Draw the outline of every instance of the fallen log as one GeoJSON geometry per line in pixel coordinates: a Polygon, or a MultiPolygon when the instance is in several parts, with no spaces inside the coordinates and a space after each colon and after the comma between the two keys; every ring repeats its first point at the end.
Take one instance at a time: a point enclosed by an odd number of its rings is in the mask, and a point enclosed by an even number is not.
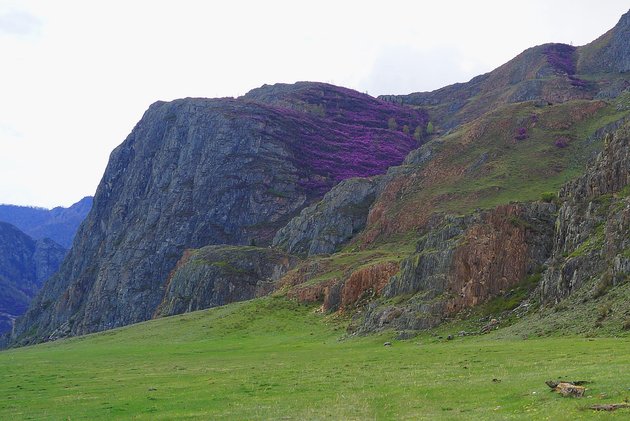
{"type": "Polygon", "coordinates": [[[630,408],[630,404],[628,403],[621,403],[617,404],[602,404],[592,405],[588,408],[597,411],[614,411],[618,409],[625,408],[630,408]]]}

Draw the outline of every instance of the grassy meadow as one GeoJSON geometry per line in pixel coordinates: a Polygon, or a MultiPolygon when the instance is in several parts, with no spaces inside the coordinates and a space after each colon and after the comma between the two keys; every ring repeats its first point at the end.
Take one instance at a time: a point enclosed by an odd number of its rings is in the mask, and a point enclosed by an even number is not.
{"type": "Polygon", "coordinates": [[[81,419],[361,419],[627,419],[630,411],[622,409],[612,413],[597,413],[584,408],[591,404],[621,402],[630,396],[630,338],[551,337],[531,339],[498,339],[495,334],[459,337],[449,340],[427,334],[403,341],[393,340],[393,333],[357,338],[344,338],[346,319],[318,313],[315,307],[301,305],[281,297],[269,297],[224,307],[156,320],[102,333],[0,353],[0,420],[81,419]],[[549,391],[545,379],[589,380],[587,397],[580,399],[563,398],[549,391]],[[382,346],[388,340],[393,346],[382,346]]]}

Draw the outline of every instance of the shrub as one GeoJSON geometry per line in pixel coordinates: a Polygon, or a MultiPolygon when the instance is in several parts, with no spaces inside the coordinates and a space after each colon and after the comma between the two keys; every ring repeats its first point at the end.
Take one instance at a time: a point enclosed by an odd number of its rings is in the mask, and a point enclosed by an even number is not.
{"type": "Polygon", "coordinates": [[[514,138],[519,141],[524,140],[528,137],[527,133],[527,129],[525,127],[521,127],[517,129],[517,132],[514,138]]]}
{"type": "Polygon", "coordinates": [[[426,133],[430,135],[433,134],[434,130],[433,122],[429,121],[426,128],[426,133]]]}
{"type": "Polygon", "coordinates": [[[606,303],[598,307],[598,317],[597,322],[601,322],[607,318],[612,312],[612,308],[611,308],[610,304],[606,303]]]}
{"type": "Polygon", "coordinates": [[[551,203],[557,196],[555,192],[544,192],[542,193],[541,194],[541,200],[547,203],[551,203]]]}
{"type": "Polygon", "coordinates": [[[569,146],[569,138],[568,138],[564,136],[560,136],[555,139],[554,145],[559,148],[564,148],[568,146],[569,146]]]}
{"type": "Polygon", "coordinates": [[[404,125],[402,130],[404,134],[409,135],[410,131],[409,127],[408,125],[404,125]]]}
{"type": "Polygon", "coordinates": [[[599,280],[596,284],[592,292],[592,296],[596,299],[601,297],[605,295],[612,286],[612,276],[608,271],[601,276],[599,280]]]}
{"type": "Polygon", "coordinates": [[[418,125],[415,130],[413,136],[416,141],[420,141],[422,139],[423,135],[422,127],[419,125],[418,125]]]}
{"type": "Polygon", "coordinates": [[[388,128],[391,130],[396,130],[398,127],[396,120],[392,117],[388,119],[388,128]]]}

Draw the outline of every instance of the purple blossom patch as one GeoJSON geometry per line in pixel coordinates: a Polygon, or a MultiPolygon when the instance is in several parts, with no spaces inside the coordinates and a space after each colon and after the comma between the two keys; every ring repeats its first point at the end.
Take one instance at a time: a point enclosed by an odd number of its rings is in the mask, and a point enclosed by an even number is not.
{"type": "Polygon", "coordinates": [[[520,141],[524,140],[528,138],[527,130],[525,127],[521,127],[517,129],[516,134],[514,138],[515,140],[520,141]]]}
{"type": "MultiPolygon", "coordinates": [[[[321,83],[299,83],[264,101],[266,107],[271,110],[277,123],[269,126],[274,128],[273,136],[295,140],[290,145],[294,165],[299,174],[299,186],[310,195],[322,195],[338,182],[351,177],[366,177],[384,173],[391,166],[400,164],[410,151],[418,147],[418,142],[402,130],[389,130],[388,121],[394,120],[399,127],[426,127],[429,120],[426,112],[386,102],[352,90],[321,83]],[[304,108],[313,110],[315,106],[324,111],[319,113],[304,112],[304,108]]],[[[259,92],[259,97],[253,100],[259,103],[264,92],[259,92]]]]}
{"type": "Polygon", "coordinates": [[[576,47],[570,45],[557,43],[555,44],[550,44],[546,46],[543,52],[546,56],[548,63],[557,70],[568,75],[573,75],[575,72],[575,63],[574,54],[576,47]]]}
{"type": "Polygon", "coordinates": [[[569,146],[569,138],[564,136],[560,136],[556,138],[554,142],[554,145],[559,148],[564,148],[568,146],[569,146]]]}

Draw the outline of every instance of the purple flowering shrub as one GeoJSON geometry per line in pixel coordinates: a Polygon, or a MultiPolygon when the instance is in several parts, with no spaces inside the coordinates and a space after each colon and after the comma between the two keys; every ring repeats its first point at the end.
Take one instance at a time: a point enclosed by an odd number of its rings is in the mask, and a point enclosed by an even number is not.
{"type": "Polygon", "coordinates": [[[520,141],[524,140],[528,138],[527,129],[528,128],[523,127],[519,127],[516,132],[516,134],[514,137],[515,140],[520,141]]]}
{"type": "Polygon", "coordinates": [[[569,138],[565,136],[559,136],[558,138],[557,136],[554,142],[554,145],[559,148],[564,148],[568,146],[569,146],[569,138]]]}
{"type": "Polygon", "coordinates": [[[587,82],[574,76],[576,69],[576,62],[574,54],[576,47],[565,44],[550,44],[545,48],[544,53],[546,55],[547,61],[553,68],[567,75],[572,86],[580,88],[584,88],[587,86],[587,82]]]}
{"type": "Polygon", "coordinates": [[[587,86],[587,82],[572,75],[569,75],[568,77],[572,86],[578,87],[580,88],[584,88],[587,86]]]}
{"type": "Polygon", "coordinates": [[[548,45],[545,49],[544,52],[547,58],[547,62],[556,69],[568,75],[574,75],[576,68],[574,54],[576,47],[570,45],[557,43],[548,45]]]}

